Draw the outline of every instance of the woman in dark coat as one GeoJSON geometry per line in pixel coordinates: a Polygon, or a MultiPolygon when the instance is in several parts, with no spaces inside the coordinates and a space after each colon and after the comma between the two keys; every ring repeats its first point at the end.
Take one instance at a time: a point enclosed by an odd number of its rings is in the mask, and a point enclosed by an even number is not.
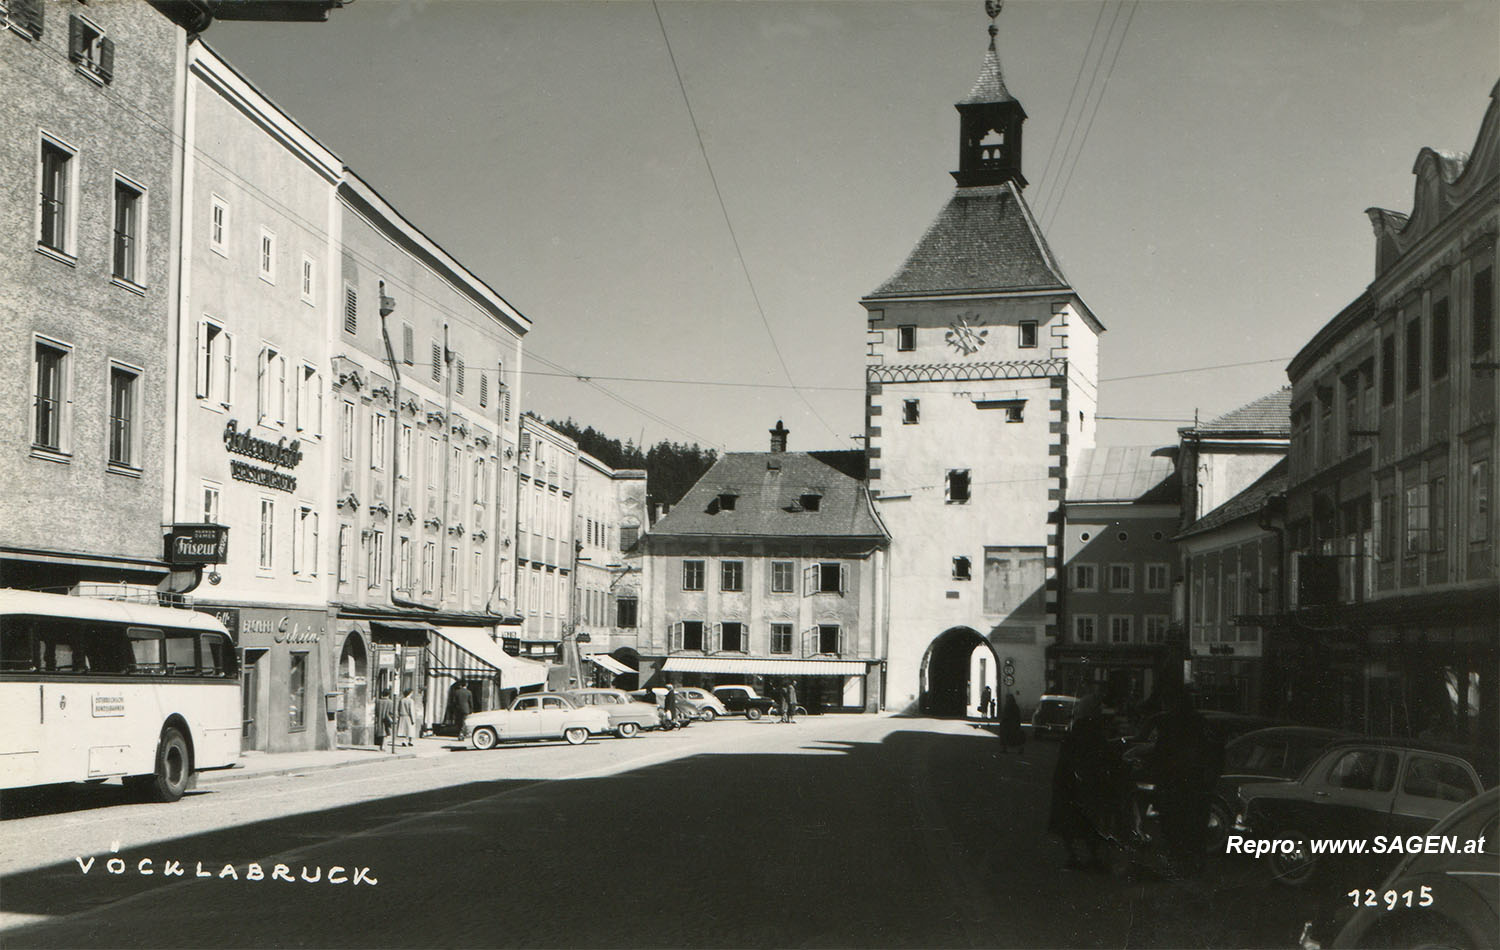
{"type": "Polygon", "coordinates": [[[1008,752],[1013,745],[1018,753],[1023,751],[1025,738],[1022,728],[1020,711],[1014,693],[1010,693],[1006,697],[1000,723],[1000,737],[1002,741],[1002,752],[1008,752]]]}
{"type": "Polygon", "coordinates": [[[1078,702],[1072,725],[1062,741],[1053,778],[1048,832],[1061,837],[1069,854],[1064,868],[1108,869],[1102,852],[1110,828],[1112,797],[1116,777],[1099,700],[1091,695],[1078,702]]]}

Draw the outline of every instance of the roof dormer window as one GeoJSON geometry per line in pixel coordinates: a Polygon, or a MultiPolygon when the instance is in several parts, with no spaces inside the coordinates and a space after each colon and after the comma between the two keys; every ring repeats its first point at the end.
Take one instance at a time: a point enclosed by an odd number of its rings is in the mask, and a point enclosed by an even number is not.
{"type": "Polygon", "coordinates": [[[799,499],[800,508],[805,511],[819,511],[821,502],[821,494],[813,492],[808,492],[801,495],[799,499]]]}
{"type": "Polygon", "coordinates": [[[733,492],[722,492],[717,496],[718,508],[721,511],[731,511],[735,510],[738,495],[733,492]]]}

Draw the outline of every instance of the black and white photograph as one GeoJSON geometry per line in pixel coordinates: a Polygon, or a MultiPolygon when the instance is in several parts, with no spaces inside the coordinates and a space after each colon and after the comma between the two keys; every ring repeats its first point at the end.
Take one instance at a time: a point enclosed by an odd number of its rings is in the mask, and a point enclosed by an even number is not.
{"type": "Polygon", "coordinates": [[[1500,5],[1491,0],[0,0],[0,948],[1439,948],[1500,950],[1500,462],[1499,458],[1500,5]]]}

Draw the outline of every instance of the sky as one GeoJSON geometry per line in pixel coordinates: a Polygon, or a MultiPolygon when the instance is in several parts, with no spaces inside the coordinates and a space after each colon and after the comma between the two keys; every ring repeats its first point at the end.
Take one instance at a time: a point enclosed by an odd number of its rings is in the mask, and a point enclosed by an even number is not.
{"type": "MultiPolygon", "coordinates": [[[[958,157],[957,101],[967,95],[984,59],[989,21],[980,1],[706,0],[521,3],[511,0],[356,0],[320,24],[215,23],[204,39],[416,224],[531,319],[521,404],[546,418],[572,418],[623,440],[696,442],[722,450],[765,450],[768,428],[785,419],[793,450],[857,448],[862,434],[865,312],[858,301],[894,273],[952,193],[958,157]]],[[[1374,242],[1366,207],[1411,210],[1414,160],[1422,146],[1468,152],[1500,72],[1500,3],[1438,0],[1223,0],[1008,0],[999,19],[998,49],[1007,85],[1029,113],[1024,135],[1025,194],[1069,280],[1102,322],[1100,444],[1172,444],[1178,427],[1231,410],[1286,383],[1285,363],[1373,278],[1374,242]]]]}

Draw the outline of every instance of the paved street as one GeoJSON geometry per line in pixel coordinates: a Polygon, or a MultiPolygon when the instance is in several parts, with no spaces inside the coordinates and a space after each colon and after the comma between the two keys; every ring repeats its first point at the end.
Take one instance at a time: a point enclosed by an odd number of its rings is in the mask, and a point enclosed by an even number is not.
{"type": "Polygon", "coordinates": [[[0,897],[7,946],[485,946],[1286,946],[1302,910],[1251,864],[1216,865],[1208,884],[1197,887],[1059,870],[1061,851],[1043,832],[1054,745],[1033,745],[1023,757],[999,755],[995,736],[960,722],[879,717],[808,717],[794,726],[734,720],[630,740],[596,739],[584,746],[532,745],[379,762],[320,772],[209,784],[177,805],[130,805],[110,785],[79,789],[54,805],[9,796],[0,830],[0,897]],[[276,865],[318,882],[270,880],[276,865]],[[10,819],[17,802],[42,813],[10,819]],[[181,862],[182,876],[164,877],[169,861],[181,862]],[[125,873],[109,873],[115,846],[125,873]],[[246,880],[253,861],[268,879],[246,880]]]}

